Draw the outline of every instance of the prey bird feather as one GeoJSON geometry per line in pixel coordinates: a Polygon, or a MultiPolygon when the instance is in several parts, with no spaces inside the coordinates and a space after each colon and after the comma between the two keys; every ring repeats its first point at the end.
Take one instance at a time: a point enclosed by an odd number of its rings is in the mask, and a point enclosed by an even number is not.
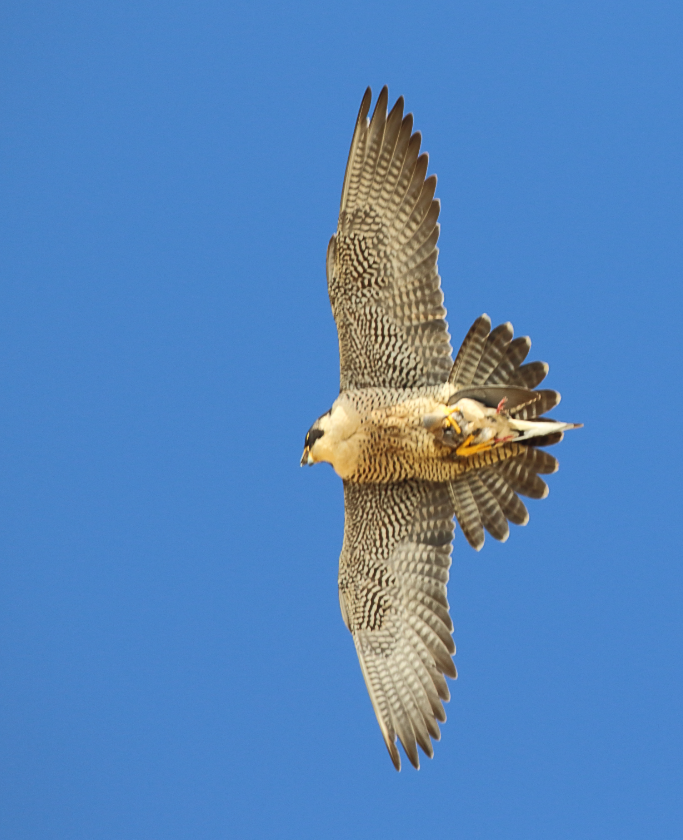
{"type": "Polygon", "coordinates": [[[340,393],[329,411],[316,420],[307,434],[301,464],[330,463],[344,483],[345,527],[339,566],[339,598],[343,619],[353,638],[362,671],[383,738],[396,770],[401,768],[398,740],[413,766],[419,767],[418,747],[431,758],[450,691],[445,678],[457,677],[447,591],[455,517],[469,543],[477,550],[483,547],[485,531],[502,542],[509,538],[509,522],[524,526],[529,516],[519,495],[542,499],[549,491],[541,476],[557,470],[557,460],[540,447],[557,443],[572,425],[543,416],[560,402],[557,391],[536,389],[549,371],[545,362],[524,363],[532,342],[526,337],[515,339],[509,322],[492,329],[487,315],[477,318],[453,361],[437,262],[439,201],[435,198],[436,176],[427,176],[428,158],[401,97],[389,112],[387,87],[380,94],[370,119],[371,90],[364,95],[354,132],[343,185],[338,225],[327,251],[328,292],[340,342],[340,393]]]}

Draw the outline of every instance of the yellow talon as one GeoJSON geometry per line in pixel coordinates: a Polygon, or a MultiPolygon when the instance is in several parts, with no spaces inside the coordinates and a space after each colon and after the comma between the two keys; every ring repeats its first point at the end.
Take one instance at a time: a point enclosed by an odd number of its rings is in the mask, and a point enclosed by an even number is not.
{"type": "Polygon", "coordinates": [[[452,409],[445,417],[445,423],[447,427],[449,426],[454,429],[457,434],[462,434],[461,428],[453,418],[453,414],[456,411],[452,409]]]}
{"type": "Polygon", "coordinates": [[[446,426],[454,429],[457,434],[462,434],[461,429],[451,415],[446,418],[446,426]]]}
{"type": "Polygon", "coordinates": [[[474,435],[469,435],[467,439],[456,449],[456,455],[463,457],[467,457],[494,447],[494,441],[471,445],[472,440],[474,439],[474,435]]]}

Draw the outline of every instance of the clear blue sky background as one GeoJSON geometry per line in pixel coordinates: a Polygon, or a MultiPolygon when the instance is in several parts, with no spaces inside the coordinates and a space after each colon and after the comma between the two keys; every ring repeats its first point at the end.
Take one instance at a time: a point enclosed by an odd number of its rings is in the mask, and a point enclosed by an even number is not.
{"type": "Polygon", "coordinates": [[[678,2],[506,2],[155,2],[7,2],[0,13],[2,191],[0,325],[0,626],[1,648],[0,836],[13,840],[208,840],[215,838],[457,838],[468,840],[683,837],[682,754],[681,362],[683,6],[678,2]],[[387,85],[415,114],[442,202],[441,271],[454,345],[483,310],[533,338],[532,356],[550,362],[549,384],[565,395],[557,416],[586,423],[557,449],[561,464],[546,501],[530,503],[531,522],[502,546],[490,540],[477,556],[456,533],[450,591],[459,673],[435,760],[396,775],[386,753],[338,605],[336,579],[343,524],[342,485],[329,468],[298,469],[304,433],[338,393],[337,345],[323,274],[326,244],[333,231],[352,128],[364,88],[387,85]]]}

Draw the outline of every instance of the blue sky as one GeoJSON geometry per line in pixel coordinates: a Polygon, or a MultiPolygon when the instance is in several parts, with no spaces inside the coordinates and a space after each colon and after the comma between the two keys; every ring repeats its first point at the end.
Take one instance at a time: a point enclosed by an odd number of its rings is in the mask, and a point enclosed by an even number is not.
{"type": "Polygon", "coordinates": [[[2,195],[0,315],[0,835],[14,840],[449,837],[469,839],[681,838],[682,670],[680,511],[682,128],[683,6],[673,2],[348,2],[344,4],[251,2],[8,2],[0,13],[2,195]],[[456,532],[450,588],[459,674],[434,760],[396,774],[386,753],[338,605],[336,579],[343,524],[342,485],[329,468],[298,469],[304,433],[338,393],[338,355],[324,277],[325,248],[335,224],[348,145],[363,90],[385,85],[414,112],[442,203],[440,267],[454,346],[481,311],[533,338],[532,356],[550,362],[549,384],[563,393],[558,417],[586,423],[557,449],[561,466],[545,502],[530,502],[531,523],[476,555],[456,532]]]}

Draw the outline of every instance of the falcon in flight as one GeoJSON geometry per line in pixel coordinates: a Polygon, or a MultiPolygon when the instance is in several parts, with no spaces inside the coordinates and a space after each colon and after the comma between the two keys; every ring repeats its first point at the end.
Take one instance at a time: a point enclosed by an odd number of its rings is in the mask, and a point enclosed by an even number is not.
{"type": "Polygon", "coordinates": [[[560,401],[557,391],[536,389],[549,371],[545,362],[524,363],[531,345],[528,337],[514,338],[510,322],[493,328],[486,314],[474,321],[453,363],[437,264],[440,203],[435,198],[436,176],[426,177],[429,156],[420,153],[421,135],[413,130],[412,114],[404,115],[402,97],[387,114],[388,90],[382,89],[370,120],[371,89],[365,92],[354,131],[343,185],[338,226],[327,250],[327,286],[340,342],[340,393],[329,411],[316,420],[306,435],[301,464],[330,463],[344,484],[345,528],[339,567],[339,598],[343,619],[352,635],[362,671],[384,740],[397,771],[400,767],[397,737],[414,767],[419,768],[417,745],[431,758],[450,691],[444,677],[457,677],[452,657],[455,652],[446,590],[455,517],[471,547],[480,550],[486,531],[501,542],[509,537],[509,522],[525,525],[529,515],[519,495],[543,499],[549,490],[540,475],[555,472],[559,464],[544,448],[561,440],[565,430],[577,427],[542,416],[560,401]]]}

